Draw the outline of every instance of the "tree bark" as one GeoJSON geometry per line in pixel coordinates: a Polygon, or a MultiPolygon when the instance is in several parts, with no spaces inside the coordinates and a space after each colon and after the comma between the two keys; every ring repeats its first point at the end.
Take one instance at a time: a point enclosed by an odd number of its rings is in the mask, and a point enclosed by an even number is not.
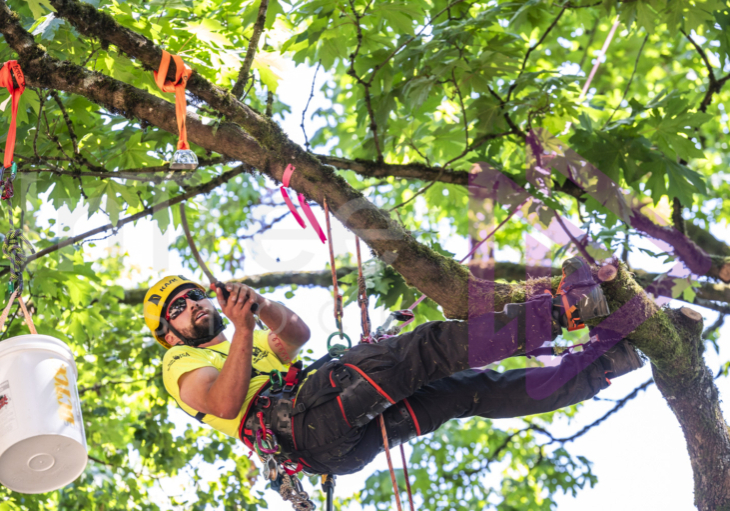
{"type": "Polygon", "coordinates": [[[695,506],[701,511],[730,510],[730,435],[719,405],[719,394],[712,373],[703,362],[702,355],[704,345],[701,338],[702,328],[702,317],[695,311],[684,307],[678,310],[666,311],[682,333],[682,341],[697,351],[698,367],[677,367],[672,370],[660,370],[653,365],[654,377],[658,387],[678,420],[683,431],[694,475],[695,506]]]}

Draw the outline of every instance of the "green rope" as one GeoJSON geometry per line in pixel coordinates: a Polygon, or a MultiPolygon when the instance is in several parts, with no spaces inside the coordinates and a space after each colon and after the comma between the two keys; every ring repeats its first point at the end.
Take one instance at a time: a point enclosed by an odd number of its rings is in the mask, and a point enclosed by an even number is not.
{"type": "Polygon", "coordinates": [[[19,295],[23,289],[23,271],[25,267],[27,258],[23,245],[25,243],[34,255],[35,252],[30,242],[23,236],[22,229],[15,229],[12,220],[12,213],[10,213],[10,223],[11,229],[6,236],[2,248],[3,252],[10,262],[10,279],[8,285],[8,289],[11,294],[17,288],[19,295]]]}

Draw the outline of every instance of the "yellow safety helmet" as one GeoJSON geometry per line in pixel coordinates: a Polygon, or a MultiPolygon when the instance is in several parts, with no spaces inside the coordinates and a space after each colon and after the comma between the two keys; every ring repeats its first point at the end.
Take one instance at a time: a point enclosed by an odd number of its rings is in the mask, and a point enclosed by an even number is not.
{"type": "Polygon", "coordinates": [[[161,323],[164,309],[170,297],[182,287],[191,288],[198,288],[204,292],[208,291],[203,286],[184,277],[172,275],[165,277],[153,285],[146,294],[144,300],[144,316],[145,322],[152,332],[153,336],[157,342],[167,349],[171,347],[164,338],[167,331],[167,325],[161,323]]]}

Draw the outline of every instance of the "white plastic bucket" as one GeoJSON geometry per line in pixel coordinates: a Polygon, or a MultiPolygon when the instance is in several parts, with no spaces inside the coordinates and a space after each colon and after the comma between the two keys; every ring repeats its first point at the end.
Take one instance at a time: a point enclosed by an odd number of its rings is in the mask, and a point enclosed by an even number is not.
{"type": "Polygon", "coordinates": [[[44,335],[22,335],[0,342],[0,484],[12,490],[27,494],[43,493],[59,489],[75,480],[83,471],[87,463],[87,451],[79,398],[76,386],[77,374],[73,354],[67,345],[55,338],[44,335]]]}

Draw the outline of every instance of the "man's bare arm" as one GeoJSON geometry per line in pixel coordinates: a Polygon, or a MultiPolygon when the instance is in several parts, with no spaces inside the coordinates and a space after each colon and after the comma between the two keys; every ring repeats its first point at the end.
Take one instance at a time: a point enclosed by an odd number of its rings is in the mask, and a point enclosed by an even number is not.
{"type": "Polygon", "coordinates": [[[264,324],[276,334],[276,336],[289,346],[297,350],[303,346],[310,338],[310,332],[309,328],[299,316],[285,306],[277,302],[262,298],[259,311],[259,317],[264,324]]]}
{"type": "Polygon", "coordinates": [[[252,355],[252,332],[247,333],[236,329],[228,357],[220,372],[213,367],[203,367],[184,374],[179,378],[180,397],[183,402],[195,410],[201,412],[225,419],[232,419],[237,417],[245,400],[250,382],[252,355]],[[239,339],[235,338],[240,335],[239,339]]]}
{"type": "Polygon", "coordinates": [[[212,367],[205,367],[186,373],[179,378],[180,396],[184,403],[198,411],[225,419],[232,419],[237,417],[245,401],[250,382],[252,359],[254,317],[250,310],[256,296],[246,286],[231,284],[226,286],[230,293],[228,300],[219,295],[219,302],[224,314],[234,323],[235,329],[228,356],[220,372],[212,367]]]}
{"type": "Polygon", "coordinates": [[[294,359],[303,345],[309,340],[311,334],[308,326],[299,316],[282,304],[265,298],[258,294],[253,289],[243,286],[252,293],[259,305],[259,319],[274,333],[274,337],[269,336],[269,345],[283,363],[287,363],[294,359]]]}

